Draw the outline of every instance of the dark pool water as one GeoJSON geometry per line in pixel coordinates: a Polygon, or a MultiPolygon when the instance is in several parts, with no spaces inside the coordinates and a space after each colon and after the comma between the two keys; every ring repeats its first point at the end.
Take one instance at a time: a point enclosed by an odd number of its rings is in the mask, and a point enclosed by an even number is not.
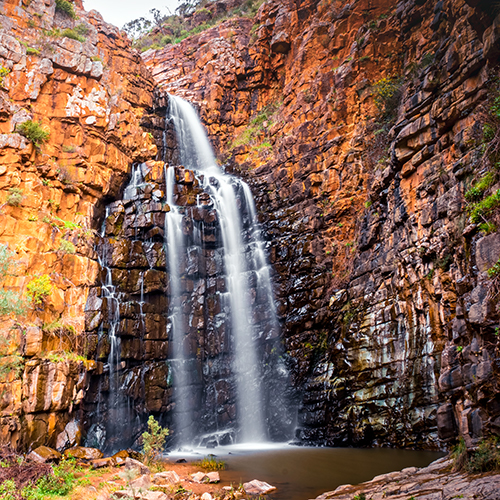
{"type": "Polygon", "coordinates": [[[229,482],[235,486],[253,479],[263,480],[279,488],[269,497],[275,500],[306,500],[311,499],[342,484],[357,484],[372,479],[374,476],[412,466],[423,467],[444,455],[442,453],[388,449],[315,448],[280,445],[271,445],[260,449],[241,446],[235,446],[203,451],[196,449],[197,453],[206,455],[210,453],[227,462],[228,469],[221,472],[221,479],[224,483],[229,482]]]}

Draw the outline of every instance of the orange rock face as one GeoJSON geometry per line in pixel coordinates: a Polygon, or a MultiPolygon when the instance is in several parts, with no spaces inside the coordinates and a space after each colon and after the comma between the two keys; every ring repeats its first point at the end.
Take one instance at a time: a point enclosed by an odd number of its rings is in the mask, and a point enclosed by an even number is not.
{"type": "Polygon", "coordinates": [[[29,306],[26,315],[16,323],[2,321],[2,335],[12,337],[13,332],[22,336],[16,350],[1,358],[4,366],[12,368],[0,383],[0,390],[5,394],[0,403],[1,440],[18,444],[54,444],[83,395],[86,369],[93,366],[73,357],[83,353],[84,309],[90,285],[95,283],[99,269],[93,249],[93,236],[103,199],[115,196],[126,178],[133,162],[146,160],[156,155],[156,146],[139,124],[145,110],[152,105],[153,83],[139,56],[130,49],[130,41],[116,28],[103,22],[100,15],[84,13],[81,1],[75,2],[78,19],[74,20],[55,10],[55,2],[26,2],[22,9],[17,2],[3,2],[0,8],[0,64],[3,74],[0,89],[0,242],[8,245],[19,265],[3,284],[6,288],[24,294],[33,278],[49,275],[52,289],[38,307],[29,306]],[[36,121],[49,136],[47,141],[36,145],[28,138],[19,133],[19,126],[27,120],[36,121]],[[20,191],[23,199],[15,205],[8,200],[13,188],[20,191]]]}
{"type": "MultiPolygon", "coordinates": [[[[487,6],[470,1],[418,2],[411,0],[375,2],[353,1],[264,2],[255,19],[234,19],[161,50],[142,54],[160,88],[195,102],[222,161],[251,182],[261,214],[276,275],[279,309],[296,386],[304,391],[299,410],[299,440],[313,443],[443,447],[461,433],[472,444],[484,434],[499,431],[498,395],[490,361],[496,351],[494,326],[498,321],[497,300],[488,295],[491,285],[485,272],[500,258],[497,236],[484,236],[475,224],[466,228],[473,205],[464,200],[464,192],[488,170],[487,160],[479,160],[489,140],[482,135],[483,125],[492,119],[491,103],[499,94],[492,81],[498,56],[498,16],[487,6]]],[[[484,191],[484,198],[496,190],[498,184],[484,191]]]]}

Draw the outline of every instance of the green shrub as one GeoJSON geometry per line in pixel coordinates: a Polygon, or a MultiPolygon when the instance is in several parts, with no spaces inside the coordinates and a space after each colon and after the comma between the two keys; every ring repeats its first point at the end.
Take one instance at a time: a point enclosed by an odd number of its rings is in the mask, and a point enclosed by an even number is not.
{"type": "Polygon", "coordinates": [[[500,189],[494,193],[483,200],[477,203],[473,204],[467,209],[469,212],[471,222],[478,223],[484,221],[484,218],[490,214],[495,209],[500,205],[500,189]]]}
{"type": "MultiPolygon", "coordinates": [[[[21,315],[25,312],[26,308],[25,302],[20,294],[0,287],[0,316],[6,315],[12,313],[17,315],[21,315]]],[[[6,276],[11,275],[17,266],[17,263],[14,259],[16,253],[9,251],[7,244],[2,244],[0,247],[0,283],[4,280],[6,276]]]]}
{"type": "Polygon", "coordinates": [[[77,19],[77,16],[75,12],[73,4],[66,0],[56,0],[56,11],[66,15],[72,19],[77,19]]]}
{"type": "Polygon", "coordinates": [[[218,460],[212,455],[208,455],[210,456],[205,457],[200,461],[195,464],[197,465],[205,470],[215,471],[220,470],[224,470],[226,467],[226,463],[223,461],[218,460]]]}
{"type": "Polygon", "coordinates": [[[86,41],[85,37],[76,32],[74,29],[67,28],[61,32],[61,37],[65,37],[79,41],[83,43],[86,41]]]}
{"type": "Polygon", "coordinates": [[[3,500],[16,500],[17,498],[17,490],[15,482],[12,480],[6,480],[1,483],[0,484],[0,498],[3,500]]]}
{"type": "Polygon", "coordinates": [[[10,73],[10,70],[2,66],[0,66],[0,85],[3,85],[5,77],[10,73]]]}
{"type": "Polygon", "coordinates": [[[397,109],[402,93],[402,87],[403,83],[401,78],[397,77],[384,77],[375,83],[372,90],[376,107],[382,115],[382,117],[389,120],[394,118],[394,115],[397,109]]]}
{"type": "Polygon", "coordinates": [[[64,496],[71,492],[76,483],[75,474],[77,471],[74,460],[63,460],[58,466],[52,466],[53,474],[49,474],[39,479],[34,486],[30,485],[22,490],[22,497],[28,500],[44,500],[49,497],[58,496],[64,496]]]}
{"type": "Polygon", "coordinates": [[[47,274],[45,274],[33,279],[28,283],[27,288],[28,293],[27,294],[29,300],[35,305],[41,305],[44,301],[46,297],[50,295],[53,289],[50,278],[47,274]]]}
{"type": "Polygon", "coordinates": [[[500,275],[500,258],[492,267],[487,270],[488,277],[490,278],[494,278],[500,275]]]}
{"type": "Polygon", "coordinates": [[[479,230],[483,233],[487,235],[497,231],[497,227],[494,223],[487,221],[489,222],[484,222],[480,224],[479,225],[479,230]]]}
{"type": "Polygon", "coordinates": [[[468,451],[464,438],[460,437],[459,441],[452,451],[451,456],[454,462],[453,469],[457,471],[463,470],[472,473],[479,473],[500,470],[500,451],[499,438],[495,436],[487,439],[483,439],[479,444],[477,449],[473,451],[468,451]]]}
{"type": "Polygon", "coordinates": [[[476,200],[482,196],[487,189],[491,187],[496,182],[496,176],[492,171],[488,172],[477,182],[465,193],[466,200],[471,201],[476,200]]]}
{"type": "Polygon", "coordinates": [[[6,200],[6,203],[11,206],[19,206],[24,198],[22,190],[18,188],[9,188],[9,193],[6,200]]]}
{"type": "Polygon", "coordinates": [[[75,245],[71,242],[67,240],[63,239],[61,239],[59,248],[58,250],[64,253],[69,254],[74,254],[76,251],[75,245]]]}
{"type": "Polygon", "coordinates": [[[27,120],[17,126],[17,131],[28,139],[33,143],[36,148],[39,148],[43,143],[47,142],[50,136],[50,133],[42,129],[41,122],[36,122],[31,120],[27,120]]]}
{"type": "Polygon", "coordinates": [[[40,50],[37,49],[32,47],[27,47],[26,52],[29,55],[39,55],[41,53],[40,50]]]}
{"type": "Polygon", "coordinates": [[[172,44],[174,40],[174,38],[170,35],[166,35],[162,37],[160,41],[160,45],[163,47],[169,44],[172,44]]]}
{"type": "Polygon", "coordinates": [[[153,416],[149,416],[148,425],[149,432],[147,431],[142,434],[143,452],[144,453],[146,462],[150,462],[156,458],[163,450],[166,438],[169,434],[168,428],[162,428],[153,416]]]}

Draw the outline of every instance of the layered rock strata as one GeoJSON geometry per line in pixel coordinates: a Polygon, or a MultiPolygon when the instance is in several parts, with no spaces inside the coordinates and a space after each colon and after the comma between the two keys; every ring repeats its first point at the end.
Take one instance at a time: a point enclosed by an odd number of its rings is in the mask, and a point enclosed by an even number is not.
{"type": "MultiPolygon", "coordinates": [[[[348,4],[334,1],[264,2],[256,19],[234,19],[162,50],[146,52],[143,56],[161,88],[195,101],[224,162],[229,158],[232,170],[241,172],[254,188],[268,237],[271,257],[277,275],[277,293],[284,337],[297,387],[302,391],[297,439],[306,443],[443,447],[460,433],[470,443],[491,432],[499,433],[497,302],[494,285],[486,273],[500,256],[497,232],[486,235],[470,222],[464,192],[487,171],[483,130],[497,91],[494,80],[498,58],[498,20],[490,6],[463,1],[423,2],[405,1],[372,2],[361,0],[348,4]]],[[[484,198],[499,186],[490,186],[484,198]]]]}
{"type": "Polygon", "coordinates": [[[29,304],[25,316],[10,320],[2,318],[1,382],[0,440],[21,447],[43,444],[63,446],[79,440],[78,409],[88,382],[86,372],[97,367],[94,361],[86,361],[87,343],[84,335],[85,317],[84,311],[89,289],[98,279],[99,268],[93,248],[94,232],[106,200],[117,196],[128,175],[132,163],[154,157],[157,151],[152,139],[138,124],[147,107],[151,107],[153,83],[138,54],[130,51],[130,41],[116,28],[104,22],[97,12],[84,13],[80,2],[75,5],[76,20],[57,10],[55,1],[7,1],[0,4],[0,64],[1,68],[0,103],[0,188],[1,192],[0,237],[2,244],[7,244],[18,264],[13,276],[8,276],[3,287],[24,294],[30,281],[47,276],[50,287],[41,305],[29,304]],[[38,124],[38,129],[48,133],[48,140],[37,145],[19,133],[19,126],[29,120],[38,124]],[[9,198],[13,193],[21,197],[21,201],[9,198]]]}

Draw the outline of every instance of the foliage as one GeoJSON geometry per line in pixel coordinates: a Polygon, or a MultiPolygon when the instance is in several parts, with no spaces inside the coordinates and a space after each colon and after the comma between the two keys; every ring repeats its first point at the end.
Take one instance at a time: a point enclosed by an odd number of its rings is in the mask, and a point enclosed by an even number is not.
{"type": "MultiPolygon", "coordinates": [[[[25,312],[26,308],[25,302],[20,294],[10,290],[6,290],[2,287],[0,290],[0,317],[12,313],[17,315],[21,315],[25,312]]],[[[6,276],[11,275],[17,266],[16,262],[13,258],[16,253],[9,251],[7,243],[2,245],[0,245],[0,283],[4,280],[6,276]]]]}
{"type": "Polygon", "coordinates": [[[39,479],[34,486],[29,486],[23,489],[22,496],[27,500],[44,500],[52,496],[64,496],[71,492],[76,483],[75,474],[77,470],[74,460],[62,460],[59,465],[52,466],[53,474],[46,475],[39,479]]]}
{"type": "Polygon", "coordinates": [[[500,258],[492,267],[487,270],[488,277],[491,278],[495,278],[499,276],[500,276],[500,258]]]}
{"type": "Polygon", "coordinates": [[[225,13],[217,15],[212,14],[210,10],[204,7],[206,2],[202,0],[194,0],[190,2],[183,2],[176,11],[176,15],[163,15],[156,9],[150,10],[153,20],[142,17],[125,24],[123,28],[134,40],[134,47],[142,51],[150,49],[159,49],[171,43],[179,43],[184,39],[202,32],[221,23],[226,20],[237,16],[253,18],[264,0],[249,0],[225,13]]]}
{"type": "Polygon", "coordinates": [[[88,29],[85,25],[81,24],[79,25],[73,29],[69,28],[63,30],[60,34],[60,36],[65,37],[79,41],[83,43],[86,41],[85,35],[88,34],[88,29]]]}
{"type": "Polygon", "coordinates": [[[353,498],[353,500],[366,500],[366,496],[365,493],[360,493],[356,495],[353,498]]]}
{"type": "Polygon", "coordinates": [[[500,189],[495,192],[483,200],[477,203],[472,204],[466,209],[468,210],[471,222],[478,223],[482,221],[497,208],[500,204],[500,189]]]}
{"type": "Polygon", "coordinates": [[[376,107],[383,118],[389,121],[393,119],[401,98],[403,82],[401,78],[397,77],[384,77],[375,83],[372,90],[376,107]]]}
{"type": "Polygon", "coordinates": [[[75,254],[76,250],[75,245],[71,242],[65,239],[61,239],[59,248],[58,250],[66,254],[75,254]]]}
{"type": "Polygon", "coordinates": [[[209,455],[195,464],[197,465],[205,470],[213,471],[222,470],[226,469],[226,462],[216,459],[214,455],[209,455]]]}
{"type": "Polygon", "coordinates": [[[75,12],[73,4],[66,0],[56,0],[56,11],[61,13],[64,14],[72,19],[77,19],[77,16],[75,12]]]}
{"type": "Polygon", "coordinates": [[[13,187],[15,188],[9,188],[9,193],[6,200],[6,203],[11,206],[15,206],[16,207],[20,205],[24,197],[23,195],[23,191],[21,189],[13,187]]]}
{"type": "Polygon", "coordinates": [[[10,69],[3,67],[5,66],[0,66],[0,86],[3,86],[4,81],[5,77],[9,75],[10,71],[10,69]]]}
{"type": "Polygon", "coordinates": [[[77,230],[82,229],[80,225],[74,222],[64,220],[56,216],[52,217],[58,222],[60,223],[62,228],[69,230],[77,230]]]}
{"type": "Polygon", "coordinates": [[[51,294],[53,287],[50,278],[47,274],[44,274],[31,280],[27,286],[28,293],[27,294],[28,297],[34,305],[40,305],[44,302],[45,298],[51,294]]]}
{"type": "Polygon", "coordinates": [[[17,490],[15,482],[12,480],[6,480],[1,483],[0,484],[0,498],[4,500],[16,500],[16,496],[17,490]]]}
{"type": "Polygon", "coordinates": [[[474,451],[468,451],[463,437],[460,438],[459,442],[453,450],[451,455],[454,462],[454,470],[463,470],[472,473],[479,473],[500,470],[500,445],[498,437],[494,436],[482,440],[474,451]]]}
{"type": "Polygon", "coordinates": [[[50,132],[43,130],[40,122],[36,122],[31,120],[27,120],[17,126],[17,131],[28,139],[33,143],[36,148],[39,148],[43,143],[47,142],[50,136],[50,132]]]}
{"type": "Polygon", "coordinates": [[[146,461],[150,462],[156,458],[163,450],[166,438],[169,434],[168,428],[162,428],[152,415],[148,418],[148,426],[149,432],[147,431],[142,434],[143,450],[146,461]]]}
{"type": "Polygon", "coordinates": [[[482,197],[485,191],[491,187],[496,181],[496,175],[490,171],[485,174],[465,193],[465,197],[467,201],[473,201],[478,199],[482,197]]]}

